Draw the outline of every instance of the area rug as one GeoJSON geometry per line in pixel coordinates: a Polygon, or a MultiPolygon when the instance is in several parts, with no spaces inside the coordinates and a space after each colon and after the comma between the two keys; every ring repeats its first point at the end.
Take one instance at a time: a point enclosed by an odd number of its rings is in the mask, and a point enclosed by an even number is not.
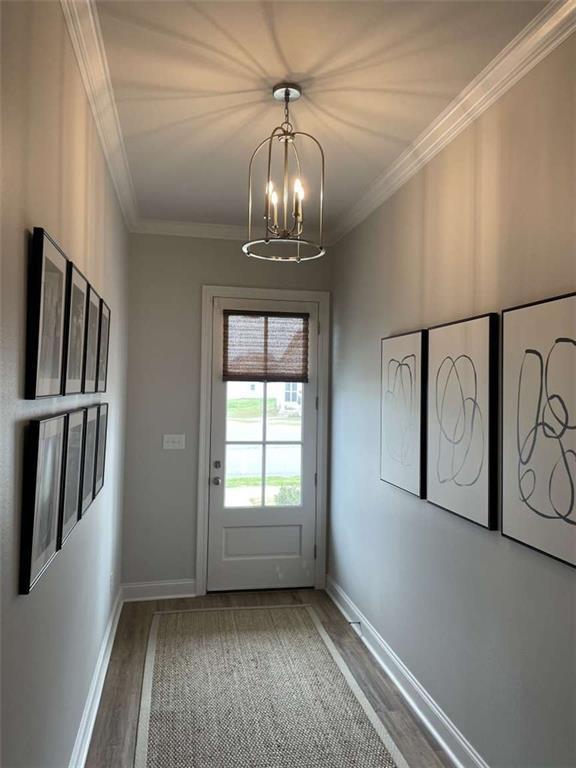
{"type": "Polygon", "coordinates": [[[408,768],[407,764],[358,684],[311,606],[288,606],[194,610],[155,613],[152,622],[145,664],[134,768],[408,768]]]}

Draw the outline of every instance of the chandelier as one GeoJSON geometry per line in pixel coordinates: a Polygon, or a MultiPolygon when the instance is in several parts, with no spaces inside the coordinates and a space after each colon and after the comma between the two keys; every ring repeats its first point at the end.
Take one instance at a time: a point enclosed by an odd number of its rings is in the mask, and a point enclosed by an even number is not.
{"type": "Polygon", "coordinates": [[[269,260],[299,262],[318,258],[324,255],[323,233],[324,183],[324,155],[322,147],[315,137],[308,133],[295,130],[290,120],[289,106],[291,101],[295,101],[303,94],[300,85],[284,82],[273,87],[273,95],[276,100],[284,102],[284,120],[271,134],[258,145],[251,157],[249,168],[248,241],[242,246],[244,253],[251,257],[269,260]],[[306,143],[310,145],[319,162],[316,171],[304,180],[299,147],[302,151],[306,143]],[[262,151],[264,156],[260,175],[255,161],[262,151]]]}

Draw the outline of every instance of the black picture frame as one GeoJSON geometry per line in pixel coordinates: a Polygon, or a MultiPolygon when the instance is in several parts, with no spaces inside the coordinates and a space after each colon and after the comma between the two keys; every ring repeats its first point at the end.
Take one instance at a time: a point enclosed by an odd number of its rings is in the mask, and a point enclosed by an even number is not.
{"type": "MultiPolygon", "coordinates": [[[[488,364],[486,394],[488,402],[486,419],[487,431],[486,445],[487,477],[486,512],[484,521],[476,520],[454,508],[442,504],[430,497],[432,485],[430,468],[428,466],[427,489],[427,501],[434,506],[438,507],[480,527],[491,531],[498,529],[499,515],[498,474],[499,470],[499,406],[500,318],[498,313],[490,312],[451,322],[436,325],[429,328],[428,353],[428,418],[427,443],[430,443],[430,432],[433,420],[433,410],[436,406],[432,399],[431,388],[434,376],[431,367],[433,363],[432,355],[434,331],[440,330],[484,319],[488,319],[487,339],[488,345],[487,366],[488,364]]],[[[427,464],[429,464],[433,456],[430,445],[427,445],[427,464]]]]}
{"type": "Polygon", "coordinates": [[[106,457],[107,435],[109,411],[108,403],[102,403],[98,409],[98,425],[97,436],[96,459],[95,475],[94,482],[94,497],[96,497],[101,490],[104,484],[106,457]]]}
{"type": "Polygon", "coordinates": [[[66,305],[65,346],[63,386],[63,395],[82,393],[84,366],[85,362],[86,327],[87,319],[89,282],[71,261],[68,262],[66,305]]]}
{"type": "Polygon", "coordinates": [[[98,419],[99,405],[93,405],[86,409],[85,427],[84,434],[82,469],[82,485],[81,508],[80,517],[84,516],[89,508],[94,498],[94,492],[98,419]]]}
{"type": "Polygon", "coordinates": [[[380,408],[380,477],[382,481],[413,494],[419,498],[424,499],[426,495],[427,461],[426,457],[427,407],[428,342],[428,329],[420,329],[413,331],[390,335],[380,339],[381,375],[380,408]],[[419,394],[420,404],[418,415],[419,423],[416,430],[419,442],[417,453],[419,465],[417,472],[417,489],[409,488],[406,484],[402,485],[400,481],[393,481],[388,477],[383,477],[382,459],[384,447],[384,404],[385,400],[384,381],[384,355],[387,342],[394,343],[411,337],[419,340],[419,380],[414,383],[414,392],[419,394]]]}
{"type": "Polygon", "coordinates": [[[43,228],[34,227],[30,243],[28,273],[26,372],[25,374],[25,398],[35,399],[60,396],[62,392],[64,362],[65,312],[68,259],[56,242],[43,228]]]}
{"type": "Polygon", "coordinates": [[[28,594],[42,576],[58,552],[58,539],[60,519],[64,446],[66,425],[66,414],[43,419],[33,420],[28,426],[25,436],[25,455],[24,466],[26,470],[23,481],[20,575],[19,590],[21,594],[28,594]]]}
{"type": "Polygon", "coordinates": [[[86,408],[81,408],[66,414],[66,432],[63,463],[61,514],[60,519],[58,539],[58,549],[60,549],[66,541],[80,518],[81,504],[82,476],[83,453],[86,417],[86,408]]]}
{"type": "Polygon", "coordinates": [[[82,392],[85,393],[96,393],[98,369],[98,348],[100,324],[100,311],[101,301],[100,297],[93,287],[89,286],[86,329],[82,392]]]}
{"type": "Polygon", "coordinates": [[[97,385],[96,390],[100,393],[106,392],[107,386],[110,330],[111,315],[110,308],[102,298],[100,310],[97,374],[97,385]]]}
{"type": "MultiPolygon", "coordinates": [[[[545,308],[549,305],[567,300],[576,302],[576,291],[506,308],[502,312],[502,334],[501,349],[502,363],[501,396],[502,407],[501,452],[501,512],[502,516],[501,535],[507,539],[572,568],[576,568],[576,558],[570,560],[530,541],[511,534],[507,529],[509,522],[509,512],[507,507],[505,470],[507,453],[506,446],[507,403],[506,386],[510,373],[509,368],[513,352],[506,340],[507,319],[514,313],[537,308],[545,308]]],[[[564,332],[559,336],[555,331],[549,338],[554,342],[569,340],[576,346],[576,328],[572,328],[572,337],[564,332]]],[[[543,382],[542,402],[539,407],[546,408],[546,401],[549,402],[551,395],[548,381],[543,382]]],[[[543,328],[542,318],[529,319],[524,315],[525,327],[543,328]]],[[[572,386],[569,391],[575,399],[568,407],[564,404],[567,421],[576,406],[575,390],[572,386]]],[[[568,435],[573,431],[573,427],[569,430],[562,428],[559,432],[556,424],[556,433],[549,431],[547,436],[554,438],[559,435],[568,435]]],[[[543,353],[532,338],[527,352],[543,353]]],[[[573,498],[572,503],[573,509],[569,516],[576,518],[576,502],[573,498]]],[[[545,365],[541,372],[543,377],[548,375],[545,365]]],[[[544,432],[544,424],[536,425],[544,432]]],[[[576,531],[576,524],[568,528],[576,531]]],[[[536,488],[537,477],[535,474],[534,479],[536,488]]],[[[518,500],[523,501],[519,493],[518,500]]],[[[559,522],[555,519],[554,524],[559,522]]],[[[552,397],[558,393],[553,393],[552,397]]]]}

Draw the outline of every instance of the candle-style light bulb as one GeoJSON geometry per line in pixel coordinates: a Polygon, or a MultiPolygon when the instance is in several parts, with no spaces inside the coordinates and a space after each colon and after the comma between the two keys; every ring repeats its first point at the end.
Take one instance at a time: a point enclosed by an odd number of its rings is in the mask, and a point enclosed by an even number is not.
{"type": "Polygon", "coordinates": [[[273,208],[273,225],[278,228],[278,196],[275,190],[272,189],[270,197],[273,208]]]}
{"type": "Polygon", "coordinates": [[[265,214],[264,218],[267,218],[269,224],[271,215],[270,208],[272,199],[272,195],[274,187],[273,188],[273,183],[271,180],[266,182],[265,190],[266,202],[265,214]]]}
{"type": "Polygon", "coordinates": [[[294,202],[293,206],[294,210],[294,215],[295,219],[299,221],[302,220],[303,209],[302,203],[304,196],[304,190],[301,182],[299,178],[297,178],[294,183],[294,202]]]}

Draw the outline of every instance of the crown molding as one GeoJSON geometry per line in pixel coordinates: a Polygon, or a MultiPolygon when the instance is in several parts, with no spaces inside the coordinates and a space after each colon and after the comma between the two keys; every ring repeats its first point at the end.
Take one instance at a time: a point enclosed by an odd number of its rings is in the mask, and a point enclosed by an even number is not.
{"type": "MultiPolygon", "coordinates": [[[[329,242],[334,243],[359,224],[390,197],[509,89],[576,30],[576,0],[552,0],[448,106],[381,176],[376,179],[330,234],[329,242]]],[[[245,228],[237,225],[221,225],[140,218],[112,87],[95,0],[60,0],[84,84],[110,172],[128,228],[131,232],[235,240],[245,240],[245,228]]]]}
{"type": "Polygon", "coordinates": [[[235,225],[213,224],[154,219],[141,219],[136,222],[131,231],[140,234],[151,234],[226,240],[245,241],[247,232],[245,226],[235,225]]]}
{"type": "Polygon", "coordinates": [[[138,220],[136,199],[112,87],[96,6],[94,0],[60,0],[66,23],[96,126],[110,173],[127,226],[130,231],[138,220]]]}
{"type": "MultiPolygon", "coordinates": [[[[219,239],[245,242],[247,238],[247,226],[239,225],[215,224],[146,218],[140,218],[132,225],[130,232],[137,234],[166,235],[172,236],[191,237],[203,239],[219,239]]],[[[337,240],[329,230],[324,237],[324,245],[332,246],[337,240]]]]}
{"type": "Polygon", "coordinates": [[[576,0],[561,0],[549,3],[448,106],[381,176],[375,180],[339,224],[331,237],[335,243],[370,215],[488,108],[536,65],[570,36],[576,29],[576,0]]]}

